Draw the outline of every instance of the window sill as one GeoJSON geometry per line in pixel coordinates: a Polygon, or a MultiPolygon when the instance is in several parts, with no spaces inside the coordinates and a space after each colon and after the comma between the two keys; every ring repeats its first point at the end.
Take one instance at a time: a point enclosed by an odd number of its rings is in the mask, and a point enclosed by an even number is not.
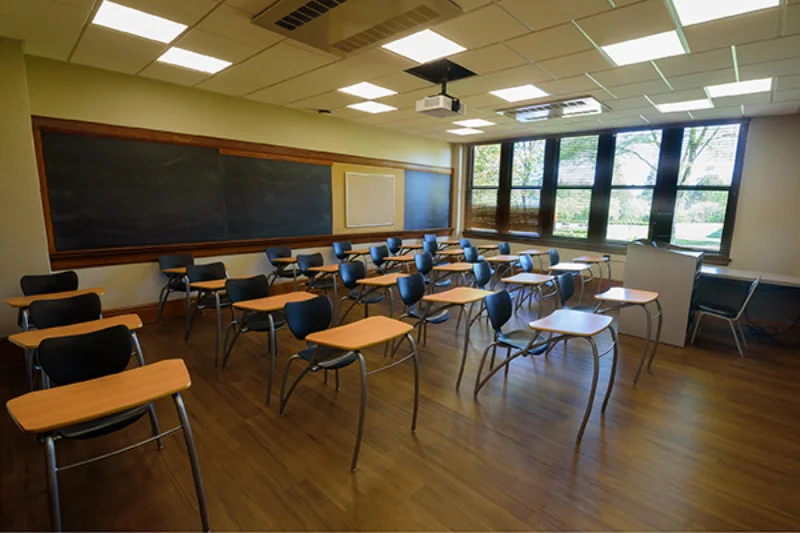
{"type": "MultiPolygon", "coordinates": [[[[627,243],[592,243],[578,239],[556,238],[542,238],[537,234],[529,234],[512,232],[508,233],[480,230],[464,230],[463,236],[471,238],[524,243],[550,247],[556,247],[620,255],[626,255],[627,243]]],[[[718,253],[705,251],[704,262],[710,264],[727,266],[731,261],[729,257],[718,253]]]]}

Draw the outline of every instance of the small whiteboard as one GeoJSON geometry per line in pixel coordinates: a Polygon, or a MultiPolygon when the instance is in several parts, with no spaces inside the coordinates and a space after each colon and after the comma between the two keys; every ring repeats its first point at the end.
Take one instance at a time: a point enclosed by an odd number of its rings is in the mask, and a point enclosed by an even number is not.
{"type": "Polygon", "coordinates": [[[389,226],[394,225],[395,207],[395,187],[393,175],[351,172],[347,172],[345,176],[346,198],[346,228],[389,226]]]}

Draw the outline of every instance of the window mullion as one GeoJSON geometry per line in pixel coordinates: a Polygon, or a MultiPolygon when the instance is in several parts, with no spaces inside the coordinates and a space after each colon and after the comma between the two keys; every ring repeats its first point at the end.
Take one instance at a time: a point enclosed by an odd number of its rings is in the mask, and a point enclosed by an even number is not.
{"type": "Polygon", "coordinates": [[[596,243],[602,243],[605,239],[610,201],[610,192],[613,170],[613,164],[615,145],[615,136],[611,134],[604,134],[599,136],[596,169],[594,183],[592,187],[592,195],[588,231],[588,241],[596,243]]]}
{"type": "Polygon", "coordinates": [[[552,237],[554,222],[556,189],[558,170],[558,155],[560,140],[551,138],[546,140],[543,179],[540,197],[540,220],[541,236],[547,238],[552,237]]]}
{"type": "Polygon", "coordinates": [[[651,210],[649,240],[670,242],[673,228],[675,204],[677,196],[678,177],[680,169],[681,150],[683,138],[683,128],[665,128],[663,132],[658,169],[651,210]]]}

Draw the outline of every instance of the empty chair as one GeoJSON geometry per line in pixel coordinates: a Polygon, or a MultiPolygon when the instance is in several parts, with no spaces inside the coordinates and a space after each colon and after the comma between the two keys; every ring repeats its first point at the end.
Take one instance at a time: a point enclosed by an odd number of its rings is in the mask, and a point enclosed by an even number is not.
{"type": "Polygon", "coordinates": [[[442,323],[450,318],[450,312],[446,310],[430,313],[431,305],[422,306],[422,299],[425,293],[425,280],[423,275],[419,272],[411,275],[398,278],[397,283],[399,292],[402,299],[407,308],[406,312],[399,317],[400,319],[407,318],[411,318],[417,320],[413,327],[419,327],[417,341],[423,336],[423,344],[427,343],[427,327],[429,323],[438,324],[442,323]]]}
{"type": "Polygon", "coordinates": [[[178,292],[185,293],[187,289],[184,275],[180,274],[173,274],[162,272],[167,269],[186,267],[194,264],[194,259],[192,255],[185,254],[179,255],[167,255],[158,257],[159,268],[167,279],[165,286],[162,288],[159,296],[158,315],[158,321],[160,324],[162,316],[163,309],[169,296],[172,292],[178,292]]]}
{"type": "Polygon", "coordinates": [[[499,243],[498,248],[499,254],[502,255],[509,255],[511,254],[511,250],[510,243],[506,242],[502,242],[504,243],[499,243]]]}
{"type": "Polygon", "coordinates": [[[491,281],[495,272],[491,267],[489,263],[484,261],[473,264],[473,273],[475,278],[474,282],[477,289],[485,290],[491,281]]]}
{"type": "Polygon", "coordinates": [[[337,258],[340,262],[345,262],[350,260],[352,256],[346,253],[347,252],[352,250],[352,243],[349,241],[338,241],[333,243],[333,247],[334,253],[337,258]]]}
{"type": "Polygon", "coordinates": [[[403,244],[402,238],[392,237],[387,239],[387,246],[391,255],[397,255],[401,252],[403,244]]]}
{"type": "Polygon", "coordinates": [[[558,250],[556,249],[550,249],[547,253],[550,262],[550,266],[554,266],[560,262],[560,255],[558,250]]]}
{"type": "Polygon", "coordinates": [[[471,240],[468,238],[463,238],[459,239],[459,244],[462,249],[468,247],[472,247],[471,240]]]}
{"type": "Polygon", "coordinates": [[[534,264],[532,258],[528,255],[520,255],[520,265],[524,273],[534,273],[534,264]]]}
{"type": "Polygon", "coordinates": [[[31,323],[38,329],[43,329],[69,325],[96,320],[102,318],[102,304],[99,296],[93,292],[68,298],[56,300],[43,300],[32,302],[29,311],[31,323]]]}
{"type": "Polygon", "coordinates": [[[358,284],[357,280],[367,278],[366,267],[362,262],[349,262],[340,264],[339,269],[339,274],[343,284],[349,291],[347,295],[341,298],[339,308],[341,308],[341,303],[349,299],[352,303],[338,321],[341,323],[350,311],[358,304],[364,304],[364,317],[369,317],[369,305],[379,303],[384,300],[384,295],[379,293],[380,287],[370,287],[358,284]]]}
{"type": "MultiPolygon", "coordinates": [[[[489,344],[483,352],[475,382],[475,395],[477,393],[486,359],[491,349],[492,353],[489,369],[490,373],[494,365],[497,348],[507,348],[506,360],[510,358],[513,350],[524,351],[526,355],[540,355],[546,351],[547,345],[531,348],[539,334],[528,328],[517,329],[504,332],[503,328],[511,318],[513,314],[512,298],[508,292],[504,290],[488,296],[484,299],[486,309],[494,334],[493,342],[489,344]]],[[[505,372],[508,376],[509,366],[506,366],[505,372]]]]}
{"type": "Polygon", "coordinates": [[[757,277],[751,284],[745,295],[741,304],[738,308],[729,307],[724,305],[708,302],[700,303],[694,311],[694,325],[691,343],[694,344],[696,336],[701,325],[702,319],[707,316],[727,321],[729,325],[735,341],[740,357],[744,357],[741,344],[744,344],[744,348],[748,349],[747,343],[744,332],[739,321],[756,291],[760,282],[761,277],[757,277]]]}
{"type": "Polygon", "coordinates": [[[391,264],[390,259],[390,251],[386,245],[381,245],[379,246],[374,246],[370,247],[370,254],[372,261],[376,268],[378,273],[382,275],[389,273],[391,264]]]}
{"type": "Polygon", "coordinates": [[[275,270],[267,275],[268,283],[270,288],[278,278],[286,278],[293,279],[295,291],[297,287],[297,272],[294,264],[290,264],[281,262],[276,262],[276,259],[283,258],[292,258],[292,249],[289,247],[269,247],[265,252],[268,260],[275,270]]]}
{"type": "Polygon", "coordinates": [[[478,263],[484,261],[484,256],[479,256],[477,248],[470,246],[466,246],[468,247],[463,248],[464,258],[467,263],[478,263]]]}
{"type": "Polygon", "coordinates": [[[297,255],[297,265],[300,272],[307,278],[306,283],[308,290],[320,290],[326,292],[333,288],[334,280],[330,277],[325,277],[318,275],[320,274],[309,269],[313,267],[324,266],[324,259],[321,253],[317,253],[306,255],[297,255]]]}
{"type": "Polygon", "coordinates": [[[436,234],[433,234],[428,233],[424,234],[424,242],[436,242],[438,247],[438,239],[436,234]]]}
{"type": "MultiPolygon", "coordinates": [[[[218,328],[222,321],[218,311],[223,307],[230,307],[231,303],[227,295],[218,291],[211,291],[199,290],[195,302],[194,311],[191,310],[191,301],[189,292],[186,293],[186,299],[187,321],[185,335],[185,340],[188,342],[193,323],[193,318],[196,313],[201,312],[207,308],[214,308],[218,314],[218,328]]],[[[220,280],[227,278],[227,272],[224,263],[219,262],[200,265],[189,265],[186,269],[186,278],[190,284],[197,282],[220,280]]]]}
{"type": "Polygon", "coordinates": [[[435,263],[433,255],[430,252],[426,251],[415,256],[415,264],[418,272],[424,276],[425,284],[431,287],[448,287],[453,283],[449,279],[433,282],[433,280],[429,278],[429,275],[433,270],[435,263]]]}
{"type": "MultiPolygon", "coordinates": [[[[41,275],[25,275],[20,280],[20,286],[24,296],[72,291],[78,289],[78,275],[73,271],[66,271],[60,273],[41,275]]],[[[24,329],[28,329],[26,322],[28,314],[20,310],[18,314],[18,325],[24,329]]]]}

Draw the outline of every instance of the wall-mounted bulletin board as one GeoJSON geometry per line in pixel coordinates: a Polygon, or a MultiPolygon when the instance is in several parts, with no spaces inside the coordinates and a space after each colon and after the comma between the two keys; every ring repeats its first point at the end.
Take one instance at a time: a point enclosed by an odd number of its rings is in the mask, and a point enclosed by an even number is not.
{"type": "Polygon", "coordinates": [[[297,248],[326,245],[338,239],[341,234],[357,233],[362,241],[396,236],[414,237],[426,230],[450,233],[452,169],[253,143],[57,119],[34,117],[33,125],[52,268],[66,268],[150,261],[165,253],[193,253],[198,256],[256,252],[270,245],[289,244],[297,248]],[[349,171],[345,187],[337,180],[342,168],[349,171]],[[414,185],[412,189],[404,186],[406,180],[414,185]]]}

